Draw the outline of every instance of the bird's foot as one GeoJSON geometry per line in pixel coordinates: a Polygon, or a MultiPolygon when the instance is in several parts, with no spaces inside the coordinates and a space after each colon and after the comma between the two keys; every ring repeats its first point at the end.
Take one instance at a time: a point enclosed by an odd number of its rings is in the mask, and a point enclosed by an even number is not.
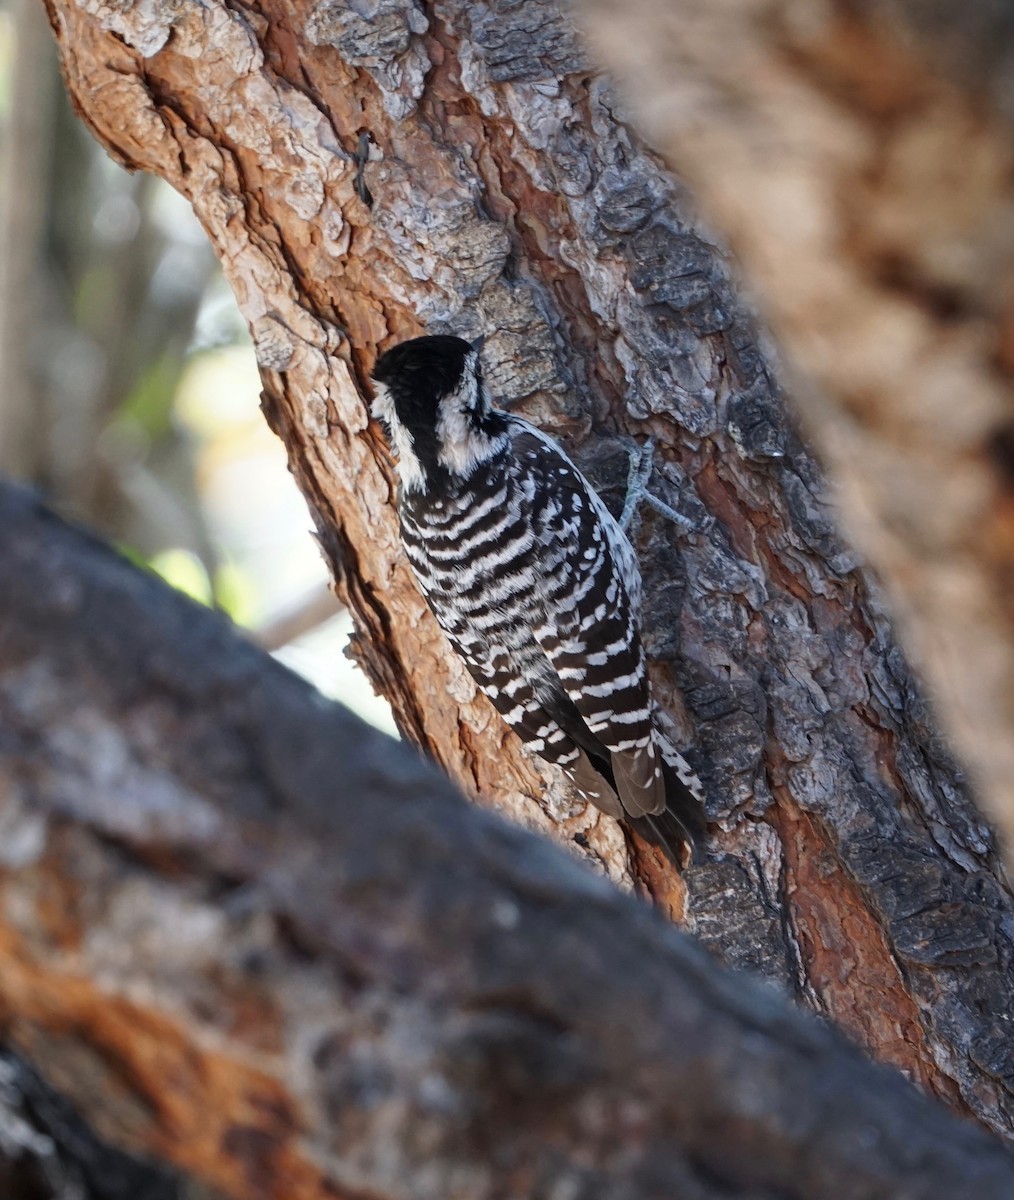
{"type": "Polygon", "coordinates": [[[627,530],[640,503],[645,502],[686,532],[693,528],[693,522],[650,492],[647,487],[653,468],[654,444],[650,437],[641,447],[630,447],[628,452],[630,460],[626,495],[619,523],[623,531],[627,530]]]}

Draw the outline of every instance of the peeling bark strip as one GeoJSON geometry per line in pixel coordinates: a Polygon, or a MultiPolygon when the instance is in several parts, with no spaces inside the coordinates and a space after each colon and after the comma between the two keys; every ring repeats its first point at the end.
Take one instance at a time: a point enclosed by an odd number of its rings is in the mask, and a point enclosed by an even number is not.
{"type": "Polygon", "coordinates": [[[640,880],[729,962],[751,966],[848,1027],[868,1048],[1005,1135],[1014,1129],[1014,1059],[1008,1015],[1013,986],[1010,896],[1000,887],[996,852],[916,691],[875,593],[834,531],[821,476],[790,427],[757,335],[730,287],[720,253],[691,222],[680,187],[619,121],[609,84],[590,70],[565,18],[547,1],[380,3],[370,8],[264,0],[255,8],[192,0],[108,6],[96,0],[48,0],[74,102],[99,138],[126,163],[162,174],[191,199],[221,258],[257,342],[267,418],[283,440],[358,631],[359,656],[405,728],[472,795],[586,850],[617,882],[640,880]],[[623,438],[653,434],[659,449],[653,487],[688,519],[685,531],[646,514],[637,537],[646,588],[644,631],[663,725],[690,753],[710,792],[714,859],[679,883],[642,848],[631,854],[613,823],[575,804],[556,777],[539,778],[440,638],[398,556],[389,467],[367,420],[364,376],[378,347],[423,328],[487,334],[488,376],[498,395],[593,456],[624,465],[623,438]]]}
{"type": "Polygon", "coordinates": [[[591,875],[547,843],[464,804],[432,767],[316,693],[207,612],[7,488],[0,492],[0,1020],[9,1036],[87,1116],[97,1131],[136,1152],[167,1158],[190,1173],[183,1194],[199,1186],[241,1200],[530,1197],[846,1200],[903,1195],[918,1200],[1007,1200],[1014,1191],[1014,1159],[996,1140],[925,1099],[894,1073],[868,1063],[831,1029],[792,1009],[773,990],[730,974],[648,908],[591,875]]]}

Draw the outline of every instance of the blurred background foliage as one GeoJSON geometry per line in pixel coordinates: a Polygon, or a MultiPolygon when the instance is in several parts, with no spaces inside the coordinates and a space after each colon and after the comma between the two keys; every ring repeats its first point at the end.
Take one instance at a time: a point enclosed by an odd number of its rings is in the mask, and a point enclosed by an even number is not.
{"type": "Polygon", "coordinates": [[[284,452],[259,413],[260,383],[247,331],[212,251],[188,204],[161,180],[125,172],[107,157],[71,110],[59,73],[53,41],[39,0],[2,0],[0,12],[0,475],[32,485],[59,513],[90,526],[127,554],[201,601],[221,608],[254,638],[327,693],[342,700],[376,723],[393,731],[389,710],[343,654],[351,624],[331,593],[302,498],[287,470],[284,452]]]}

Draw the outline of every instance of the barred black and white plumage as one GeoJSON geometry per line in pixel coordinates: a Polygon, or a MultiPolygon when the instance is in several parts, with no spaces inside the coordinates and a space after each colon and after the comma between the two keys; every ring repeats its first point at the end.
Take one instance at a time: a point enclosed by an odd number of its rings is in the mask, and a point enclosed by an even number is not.
{"type": "Polygon", "coordinates": [[[641,582],[634,551],[618,523],[560,447],[526,420],[490,407],[477,350],[459,337],[431,336],[405,342],[384,353],[373,370],[378,392],[373,408],[398,456],[400,521],[405,551],[432,612],[476,682],[531,751],[562,768],[583,795],[606,813],[626,820],[675,855],[674,842],[693,846],[703,824],[698,782],[679,755],[675,772],[663,761],[653,733],[645,659],[637,624],[641,582]]]}

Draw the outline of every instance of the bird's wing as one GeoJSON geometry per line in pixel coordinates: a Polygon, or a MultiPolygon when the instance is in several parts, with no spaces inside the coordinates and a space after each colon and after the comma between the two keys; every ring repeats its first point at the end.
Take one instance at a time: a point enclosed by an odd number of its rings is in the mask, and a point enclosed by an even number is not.
{"type": "MultiPolygon", "coordinates": [[[[491,646],[488,629],[479,630],[469,616],[452,605],[442,604],[440,595],[429,595],[430,606],[449,641],[477,685],[489,699],[505,722],[536,755],[561,767],[571,778],[586,799],[611,816],[620,817],[623,812],[616,793],[565,726],[540,699],[532,682],[538,672],[518,670],[518,660],[527,656],[524,650],[509,652],[501,645],[491,646]]],[[[533,638],[530,651],[544,658],[533,638]]]]}
{"type": "Polygon", "coordinates": [[[529,515],[537,537],[542,618],[532,632],[555,669],[561,685],[611,764],[617,791],[627,814],[636,817],[664,810],[666,799],[665,783],[653,735],[646,667],[629,580],[628,542],[598,496],[556,444],[531,427],[521,428],[514,426],[514,453],[525,472],[533,475],[529,515]]]}

